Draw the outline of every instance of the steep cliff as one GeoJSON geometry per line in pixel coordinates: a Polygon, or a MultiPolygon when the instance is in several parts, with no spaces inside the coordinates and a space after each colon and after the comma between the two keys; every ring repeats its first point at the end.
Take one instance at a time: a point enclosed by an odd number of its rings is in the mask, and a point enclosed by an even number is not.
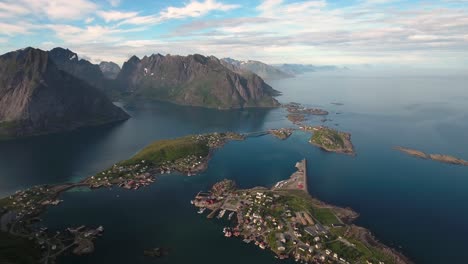
{"type": "Polygon", "coordinates": [[[126,119],[130,117],[121,109],[117,107],[100,91],[86,82],[79,79],[66,72],[60,70],[51,58],[49,53],[38,49],[27,48],[22,50],[11,52],[0,56],[0,138],[10,138],[34,135],[69,130],[84,126],[97,125],[126,119]]]}

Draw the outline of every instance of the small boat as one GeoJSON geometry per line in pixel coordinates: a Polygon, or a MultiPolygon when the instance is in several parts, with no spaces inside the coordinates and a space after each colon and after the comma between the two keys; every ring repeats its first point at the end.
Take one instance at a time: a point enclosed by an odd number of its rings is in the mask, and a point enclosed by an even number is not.
{"type": "Polygon", "coordinates": [[[198,214],[203,214],[203,213],[206,209],[207,208],[203,207],[199,209],[198,214]]]}
{"type": "Polygon", "coordinates": [[[189,202],[193,205],[194,204],[194,200],[192,200],[189,202]]]}
{"type": "Polygon", "coordinates": [[[226,211],[224,208],[223,211],[222,209],[217,217],[219,219],[221,219],[224,215],[226,211]]]}
{"type": "Polygon", "coordinates": [[[228,220],[231,220],[234,214],[234,212],[231,212],[228,217],[228,220]]]}

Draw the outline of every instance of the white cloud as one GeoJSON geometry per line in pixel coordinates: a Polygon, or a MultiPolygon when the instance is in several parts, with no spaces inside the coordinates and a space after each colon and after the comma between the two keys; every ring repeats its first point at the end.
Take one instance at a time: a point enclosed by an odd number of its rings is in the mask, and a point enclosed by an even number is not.
{"type": "Polygon", "coordinates": [[[203,16],[211,12],[216,11],[227,11],[241,7],[238,5],[224,4],[215,0],[209,0],[199,1],[193,0],[182,7],[175,7],[171,6],[167,8],[155,15],[139,16],[134,16],[124,20],[121,24],[146,25],[150,25],[160,23],[167,20],[176,19],[191,18],[203,16]]]}
{"type": "Polygon", "coordinates": [[[112,7],[116,7],[120,5],[121,1],[119,0],[108,0],[108,2],[112,7]]]}
{"type": "Polygon", "coordinates": [[[95,17],[89,17],[85,19],[85,23],[88,24],[92,23],[95,19],[93,18],[95,17]]]}
{"type": "Polygon", "coordinates": [[[21,22],[11,23],[1,22],[0,20],[0,29],[1,27],[0,35],[5,35],[12,36],[20,34],[26,34],[31,33],[31,32],[34,28],[38,28],[34,25],[29,23],[21,22]]]}
{"type": "Polygon", "coordinates": [[[23,6],[23,5],[11,2],[0,2],[0,17],[8,17],[22,15],[28,14],[31,11],[23,6]]]}
{"type": "MultiPolygon", "coordinates": [[[[0,0],[0,37],[34,33],[44,29],[52,31],[60,44],[92,58],[100,58],[122,62],[133,54],[142,55],[154,53],[188,54],[193,53],[212,54],[220,57],[229,56],[244,59],[255,59],[273,63],[291,61],[307,63],[410,63],[423,62],[428,59],[453,61],[468,59],[468,6],[450,4],[443,8],[440,2],[431,1],[420,4],[406,4],[404,9],[397,4],[404,0],[359,0],[352,5],[340,8],[330,0],[305,0],[301,1],[263,0],[252,10],[257,15],[223,18],[201,18],[212,13],[229,11],[240,7],[234,4],[227,4],[220,0],[192,0],[179,6],[169,6],[153,13],[143,10],[103,9],[112,5],[111,0],[97,4],[88,0],[67,1],[63,0],[0,0]],[[164,33],[162,21],[191,18],[188,23],[164,33]],[[71,19],[81,23],[69,23],[71,19]],[[129,32],[140,32],[130,36],[129,32]],[[63,8],[71,9],[62,12],[63,8]]],[[[445,0],[459,3],[466,0],[445,0]]]]}
{"type": "Polygon", "coordinates": [[[67,0],[32,0],[34,1],[26,0],[19,0],[24,6],[29,8],[35,13],[39,12],[46,15],[49,19],[54,20],[77,20],[85,17],[89,14],[93,12],[97,9],[97,5],[89,0],[75,0],[71,1],[67,0]]]}
{"type": "Polygon", "coordinates": [[[44,16],[52,20],[80,20],[96,10],[98,6],[94,2],[87,0],[72,0],[74,1],[66,0],[6,0],[0,3],[0,17],[4,17],[6,13],[12,16],[30,15],[37,16],[44,16]]]}
{"type": "Polygon", "coordinates": [[[98,11],[97,14],[101,17],[108,23],[108,22],[119,21],[125,19],[133,18],[137,16],[139,14],[136,12],[124,12],[118,11],[112,10],[114,11],[98,11]]]}
{"type": "Polygon", "coordinates": [[[217,0],[206,0],[203,2],[193,1],[183,7],[168,7],[166,10],[162,11],[160,15],[162,20],[171,19],[177,19],[189,17],[197,17],[205,15],[212,11],[228,11],[234,9],[239,8],[239,5],[224,4],[216,1],[217,0]]]}

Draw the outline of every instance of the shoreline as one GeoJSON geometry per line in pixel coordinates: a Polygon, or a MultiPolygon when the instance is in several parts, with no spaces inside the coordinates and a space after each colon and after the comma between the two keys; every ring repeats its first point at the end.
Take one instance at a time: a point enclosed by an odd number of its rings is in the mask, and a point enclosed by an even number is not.
{"type": "MultiPolygon", "coordinates": [[[[224,227],[224,231],[226,237],[236,236],[248,243],[254,240],[256,245],[263,249],[269,248],[278,258],[282,259],[291,257],[309,263],[329,263],[333,261],[347,262],[344,258],[347,253],[339,250],[332,257],[331,250],[324,247],[317,241],[329,241],[324,244],[342,242],[345,248],[355,248],[351,250],[363,250],[353,245],[358,243],[370,252],[367,260],[376,263],[376,256],[386,263],[401,264],[414,264],[411,260],[395,249],[384,244],[377,240],[370,230],[352,224],[360,215],[349,207],[345,208],[329,204],[311,196],[306,189],[300,187],[297,182],[301,180],[307,181],[307,161],[304,159],[296,165],[297,169],[288,180],[279,181],[273,188],[258,187],[247,189],[237,189],[235,183],[231,180],[224,180],[215,184],[210,192],[198,193],[191,203],[200,208],[199,215],[206,209],[213,210],[207,218],[212,218],[219,212],[217,219],[222,218],[226,211],[237,214],[237,225],[233,227],[224,227]],[[281,216],[270,208],[285,208],[288,217],[281,216]],[[251,223],[265,223],[266,231],[262,225],[255,225],[252,230],[251,223]],[[308,237],[309,232],[316,234],[312,237],[308,237]],[[308,205],[315,209],[308,211],[308,205]],[[309,241],[315,236],[313,243],[309,241]],[[295,241],[292,245],[287,241],[295,241]],[[298,165],[305,164],[304,168],[298,165]],[[274,214],[273,219],[269,212],[274,214]],[[284,240],[278,240],[280,236],[284,240]],[[327,216],[321,215],[326,212],[327,216]]],[[[352,263],[364,261],[363,256],[359,256],[357,260],[353,258],[352,263]]]]}

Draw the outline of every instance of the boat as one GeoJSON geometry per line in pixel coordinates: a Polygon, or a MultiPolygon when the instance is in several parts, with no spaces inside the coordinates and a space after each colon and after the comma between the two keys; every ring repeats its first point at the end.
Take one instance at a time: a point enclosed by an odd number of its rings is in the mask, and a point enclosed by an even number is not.
{"type": "Polygon", "coordinates": [[[226,211],[224,208],[223,210],[221,210],[217,217],[219,219],[221,219],[224,215],[226,211]]]}
{"type": "Polygon", "coordinates": [[[198,214],[202,214],[206,209],[207,208],[203,207],[199,209],[198,214]]]}
{"type": "Polygon", "coordinates": [[[234,212],[231,212],[228,217],[228,220],[231,220],[234,214],[234,212]]]}
{"type": "Polygon", "coordinates": [[[192,200],[189,202],[193,205],[194,204],[194,200],[192,200]]]}

